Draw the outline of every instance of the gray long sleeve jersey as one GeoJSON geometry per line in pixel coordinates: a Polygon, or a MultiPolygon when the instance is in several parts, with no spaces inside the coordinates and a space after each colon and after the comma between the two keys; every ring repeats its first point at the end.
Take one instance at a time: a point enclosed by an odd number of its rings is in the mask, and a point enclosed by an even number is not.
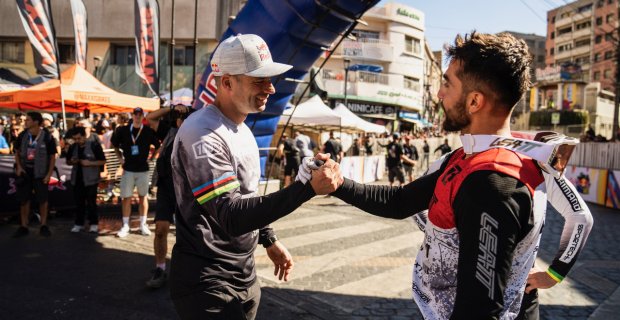
{"type": "Polygon", "coordinates": [[[173,250],[171,269],[171,295],[176,297],[192,293],[204,287],[231,286],[241,289],[249,287],[256,279],[253,254],[258,242],[274,233],[268,224],[291,212],[315,194],[309,184],[295,183],[284,189],[266,196],[258,196],[260,169],[258,148],[253,135],[245,123],[237,124],[224,116],[217,107],[210,105],[192,114],[181,127],[175,139],[172,157],[173,176],[180,215],[177,220],[177,241],[173,250]]]}

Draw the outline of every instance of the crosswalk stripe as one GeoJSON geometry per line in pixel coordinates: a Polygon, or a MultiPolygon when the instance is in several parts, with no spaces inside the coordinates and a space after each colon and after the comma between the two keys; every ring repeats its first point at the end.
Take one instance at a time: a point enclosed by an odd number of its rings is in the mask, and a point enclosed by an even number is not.
{"type": "MultiPolygon", "coordinates": [[[[418,239],[423,236],[420,231],[416,231],[400,235],[390,238],[346,249],[333,252],[319,256],[312,257],[304,260],[296,264],[291,274],[292,280],[303,278],[319,272],[323,272],[334,269],[371,258],[384,255],[404,249],[414,247],[417,249],[419,245],[418,239]]],[[[257,271],[258,275],[269,281],[273,281],[273,270],[271,266],[270,267],[262,268],[257,271]]],[[[260,252],[264,254],[264,249],[260,252]]]]}
{"type": "Polygon", "coordinates": [[[352,218],[341,215],[333,214],[324,214],[326,215],[321,215],[296,219],[285,220],[277,221],[271,225],[276,232],[280,231],[285,230],[314,225],[328,223],[332,223],[350,219],[352,218]]]}
{"type": "Polygon", "coordinates": [[[337,239],[383,230],[392,227],[389,225],[377,222],[368,222],[362,224],[332,229],[298,235],[281,239],[282,243],[289,249],[325,242],[332,241],[337,239]]]}

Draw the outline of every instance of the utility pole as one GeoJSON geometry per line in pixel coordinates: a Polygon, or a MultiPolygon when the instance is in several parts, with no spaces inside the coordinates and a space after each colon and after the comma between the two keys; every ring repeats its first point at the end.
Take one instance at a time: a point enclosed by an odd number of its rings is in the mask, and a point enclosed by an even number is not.
{"type": "Polygon", "coordinates": [[[616,48],[615,53],[616,57],[615,88],[615,93],[614,106],[613,119],[612,134],[611,141],[617,141],[616,137],[618,133],[619,125],[618,119],[620,103],[620,24],[618,24],[616,44],[616,48]]]}

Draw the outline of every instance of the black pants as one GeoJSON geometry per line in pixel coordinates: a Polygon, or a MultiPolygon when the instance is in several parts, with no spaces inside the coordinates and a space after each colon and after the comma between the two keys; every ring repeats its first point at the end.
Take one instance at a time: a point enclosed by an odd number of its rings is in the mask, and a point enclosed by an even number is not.
{"type": "Polygon", "coordinates": [[[181,319],[186,320],[253,320],[256,316],[260,300],[261,293],[258,281],[256,281],[250,288],[242,290],[226,287],[209,288],[193,294],[173,299],[176,310],[181,319]]]}
{"type": "Polygon", "coordinates": [[[517,319],[522,320],[539,320],[539,307],[538,292],[536,289],[529,293],[531,294],[524,293],[524,295],[519,315],[518,315],[517,319]]]}
{"type": "Polygon", "coordinates": [[[82,182],[78,182],[74,187],[74,192],[76,207],[76,215],[75,224],[80,226],[84,226],[85,220],[86,212],[88,212],[88,217],[90,225],[94,225],[98,224],[98,215],[96,202],[97,192],[97,185],[88,186],[84,186],[82,182]]]}

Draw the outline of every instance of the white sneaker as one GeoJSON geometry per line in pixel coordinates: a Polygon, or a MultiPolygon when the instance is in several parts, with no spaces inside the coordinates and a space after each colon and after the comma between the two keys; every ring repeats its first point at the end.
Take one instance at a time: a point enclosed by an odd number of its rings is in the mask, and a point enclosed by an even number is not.
{"type": "Polygon", "coordinates": [[[147,236],[151,235],[151,231],[149,229],[147,224],[142,224],[140,227],[140,231],[142,235],[147,236]]]}
{"type": "Polygon", "coordinates": [[[92,233],[98,233],[98,225],[90,225],[89,232],[92,233]]]}
{"type": "Polygon", "coordinates": [[[130,231],[130,229],[128,225],[123,225],[122,227],[117,234],[117,237],[121,238],[125,238],[129,233],[130,231]]]}
{"type": "Polygon", "coordinates": [[[84,227],[79,225],[74,225],[71,230],[72,233],[78,233],[82,231],[84,227]]]}

